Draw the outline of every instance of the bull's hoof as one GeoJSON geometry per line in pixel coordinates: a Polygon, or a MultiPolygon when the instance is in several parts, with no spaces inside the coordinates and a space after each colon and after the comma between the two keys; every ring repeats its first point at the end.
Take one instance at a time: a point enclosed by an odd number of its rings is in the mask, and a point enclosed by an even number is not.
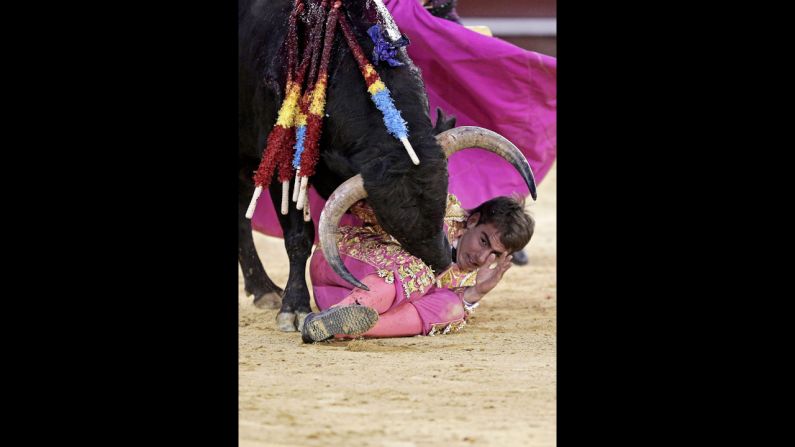
{"type": "Polygon", "coordinates": [[[296,313],[296,318],[295,320],[297,328],[297,331],[301,332],[303,329],[304,323],[306,318],[308,314],[308,312],[304,312],[300,311],[296,313]]]}
{"type": "Polygon", "coordinates": [[[258,298],[254,299],[253,303],[257,308],[264,309],[275,309],[280,308],[281,304],[281,294],[274,292],[270,292],[262,295],[258,298]]]}
{"type": "Polygon", "coordinates": [[[293,332],[297,331],[295,324],[296,317],[295,313],[291,312],[281,312],[277,315],[276,322],[278,330],[285,332],[293,332]]]}

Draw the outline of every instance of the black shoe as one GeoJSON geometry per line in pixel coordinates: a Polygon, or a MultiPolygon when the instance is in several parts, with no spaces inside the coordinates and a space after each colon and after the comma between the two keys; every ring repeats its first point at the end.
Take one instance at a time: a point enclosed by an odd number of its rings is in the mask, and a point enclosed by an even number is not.
{"type": "Polygon", "coordinates": [[[304,321],[302,332],[302,340],[306,343],[328,340],[339,334],[350,335],[357,335],[365,332],[373,327],[378,320],[378,313],[372,308],[359,305],[352,305],[340,307],[333,307],[318,313],[310,313],[304,321]]]}
{"type": "Polygon", "coordinates": [[[529,261],[528,256],[524,250],[520,250],[513,253],[511,262],[516,265],[522,266],[528,264],[529,261]]]}

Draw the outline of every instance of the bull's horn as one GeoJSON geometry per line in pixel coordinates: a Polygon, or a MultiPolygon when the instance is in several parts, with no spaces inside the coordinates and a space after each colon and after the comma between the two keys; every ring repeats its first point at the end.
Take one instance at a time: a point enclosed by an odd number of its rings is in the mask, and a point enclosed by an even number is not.
{"type": "Polygon", "coordinates": [[[447,158],[461,149],[473,147],[483,148],[503,157],[517,169],[525,181],[533,199],[537,199],[536,186],[533,173],[527,160],[518,148],[504,137],[495,132],[483,128],[472,126],[462,126],[450,129],[436,136],[437,141],[442,147],[447,158]]]}
{"type": "Polygon", "coordinates": [[[318,227],[320,246],[328,263],[340,277],[359,288],[370,291],[368,287],[355,278],[345,267],[340,257],[337,244],[339,232],[338,225],[342,216],[354,203],[367,197],[363,184],[362,175],[358,174],[340,185],[328,199],[320,216],[318,227]]]}

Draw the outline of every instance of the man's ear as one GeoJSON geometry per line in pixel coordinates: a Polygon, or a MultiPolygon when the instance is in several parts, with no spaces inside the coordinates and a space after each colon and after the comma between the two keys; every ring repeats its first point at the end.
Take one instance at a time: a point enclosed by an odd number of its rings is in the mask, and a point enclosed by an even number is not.
{"type": "Polygon", "coordinates": [[[470,229],[476,226],[478,222],[480,215],[480,213],[473,213],[467,220],[466,224],[466,228],[470,229]]]}

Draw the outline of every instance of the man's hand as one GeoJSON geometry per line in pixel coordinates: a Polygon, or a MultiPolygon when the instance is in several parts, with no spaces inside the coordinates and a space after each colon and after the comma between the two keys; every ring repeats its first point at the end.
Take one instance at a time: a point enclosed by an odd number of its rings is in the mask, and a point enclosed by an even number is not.
{"type": "Polygon", "coordinates": [[[474,303],[478,301],[498,284],[504,274],[512,265],[511,261],[512,256],[507,253],[503,253],[498,259],[493,252],[488,258],[486,263],[478,269],[476,279],[476,285],[467,289],[464,295],[464,299],[470,303],[474,303]]]}

